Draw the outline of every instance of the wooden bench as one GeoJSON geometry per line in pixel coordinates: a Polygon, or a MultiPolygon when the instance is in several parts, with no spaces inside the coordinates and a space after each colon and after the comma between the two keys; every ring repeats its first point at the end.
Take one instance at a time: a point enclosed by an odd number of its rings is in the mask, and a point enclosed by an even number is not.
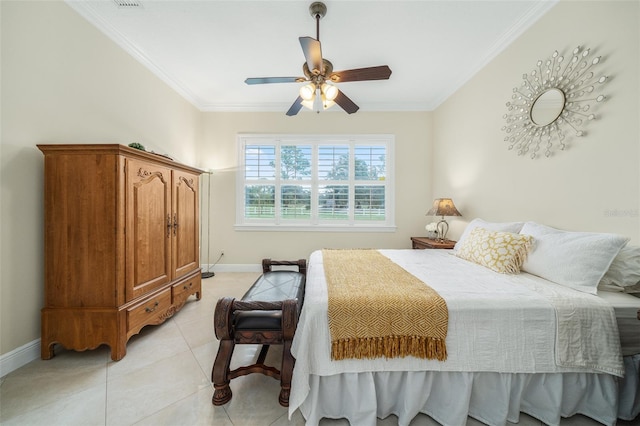
{"type": "Polygon", "coordinates": [[[281,381],[281,390],[279,396],[279,403],[288,408],[292,374],[295,361],[290,351],[304,297],[306,274],[306,260],[290,261],[274,261],[270,259],[262,259],[263,273],[239,301],[230,297],[221,298],[217,303],[214,314],[215,335],[220,341],[219,347],[212,371],[212,380],[215,389],[212,401],[214,405],[223,405],[231,399],[232,393],[228,383],[234,378],[253,373],[261,373],[281,381]],[[259,344],[263,345],[255,364],[230,370],[230,364],[235,344],[259,344]],[[280,370],[264,364],[269,345],[283,344],[283,352],[280,370]],[[284,270],[272,270],[272,266],[297,266],[298,271],[284,270]]]}

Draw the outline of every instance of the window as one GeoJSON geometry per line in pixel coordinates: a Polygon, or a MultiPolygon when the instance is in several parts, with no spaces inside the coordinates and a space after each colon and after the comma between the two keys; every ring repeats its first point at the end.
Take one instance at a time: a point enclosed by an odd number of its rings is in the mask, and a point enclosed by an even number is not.
{"type": "Polygon", "coordinates": [[[346,136],[324,135],[319,136],[271,135],[238,135],[239,161],[237,180],[237,212],[236,229],[287,230],[332,230],[395,231],[393,211],[393,135],[356,135],[346,136]]]}

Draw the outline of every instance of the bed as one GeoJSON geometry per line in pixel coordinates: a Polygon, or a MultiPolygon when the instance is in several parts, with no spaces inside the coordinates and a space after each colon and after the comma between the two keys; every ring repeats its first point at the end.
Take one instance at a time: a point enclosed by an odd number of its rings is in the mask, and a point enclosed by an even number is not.
{"type": "MultiPolygon", "coordinates": [[[[308,425],[315,425],[323,418],[346,418],[352,425],[375,425],[377,420],[395,414],[400,425],[408,425],[418,413],[425,413],[444,425],[465,425],[468,415],[490,425],[518,422],[520,413],[524,412],[550,425],[558,424],[561,418],[581,413],[604,424],[614,425],[617,418],[634,419],[640,410],[640,321],[636,318],[640,303],[640,299],[629,294],[580,291],[525,271],[515,274],[500,274],[484,266],[459,257],[449,250],[376,250],[381,254],[435,290],[446,302],[448,310],[447,359],[443,361],[411,357],[353,359],[331,360],[331,335],[327,319],[328,297],[322,250],[312,253],[309,262],[305,299],[292,348],[296,360],[288,413],[300,409],[308,425]]],[[[545,235],[537,235],[537,244],[529,254],[544,248],[545,235]]],[[[484,227],[501,229],[493,224],[480,222],[484,227]]],[[[626,243],[626,239],[615,251],[613,258],[626,243]]],[[[519,225],[519,230],[537,231],[519,225]]],[[[532,261],[529,269],[536,269],[532,261]]]]}

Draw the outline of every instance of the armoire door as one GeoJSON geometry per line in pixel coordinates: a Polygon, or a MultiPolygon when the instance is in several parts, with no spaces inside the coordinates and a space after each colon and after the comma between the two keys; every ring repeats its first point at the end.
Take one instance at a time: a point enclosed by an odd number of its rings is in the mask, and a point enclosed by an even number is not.
{"type": "Polygon", "coordinates": [[[173,226],[173,219],[171,201],[172,172],[169,168],[140,160],[126,159],[126,203],[125,221],[126,271],[126,300],[128,301],[140,296],[171,281],[171,250],[173,226]]]}
{"type": "Polygon", "coordinates": [[[199,212],[198,175],[188,173],[180,171],[174,171],[173,180],[173,217],[174,225],[172,234],[173,242],[173,248],[172,255],[174,279],[179,277],[199,268],[199,212]]]}

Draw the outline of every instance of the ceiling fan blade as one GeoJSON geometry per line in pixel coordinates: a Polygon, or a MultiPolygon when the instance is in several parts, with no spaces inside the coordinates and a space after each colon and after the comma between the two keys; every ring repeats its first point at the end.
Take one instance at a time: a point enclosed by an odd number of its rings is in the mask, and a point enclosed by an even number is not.
{"type": "Polygon", "coordinates": [[[245,83],[250,85],[257,84],[282,83],[287,83],[302,82],[307,80],[303,77],[262,77],[258,78],[246,78],[245,83]]]}
{"type": "Polygon", "coordinates": [[[299,96],[297,98],[286,113],[287,116],[293,116],[297,114],[299,112],[303,105],[302,104],[303,99],[299,96]]]}
{"type": "Polygon", "coordinates": [[[331,82],[342,82],[360,81],[373,80],[378,80],[389,79],[392,72],[390,68],[386,65],[378,66],[333,72],[330,77],[331,82]]]}
{"type": "Polygon", "coordinates": [[[343,110],[349,114],[355,113],[359,110],[359,106],[355,104],[352,100],[345,95],[342,91],[338,90],[338,94],[334,100],[334,102],[340,106],[343,110]]]}
{"type": "Polygon", "coordinates": [[[321,49],[321,45],[319,41],[311,37],[299,37],[299,39],[308,67],[311,72],[315,69],[319,71],[320,75],[324,72],[323,67],[322,54],[321,49]]]}

